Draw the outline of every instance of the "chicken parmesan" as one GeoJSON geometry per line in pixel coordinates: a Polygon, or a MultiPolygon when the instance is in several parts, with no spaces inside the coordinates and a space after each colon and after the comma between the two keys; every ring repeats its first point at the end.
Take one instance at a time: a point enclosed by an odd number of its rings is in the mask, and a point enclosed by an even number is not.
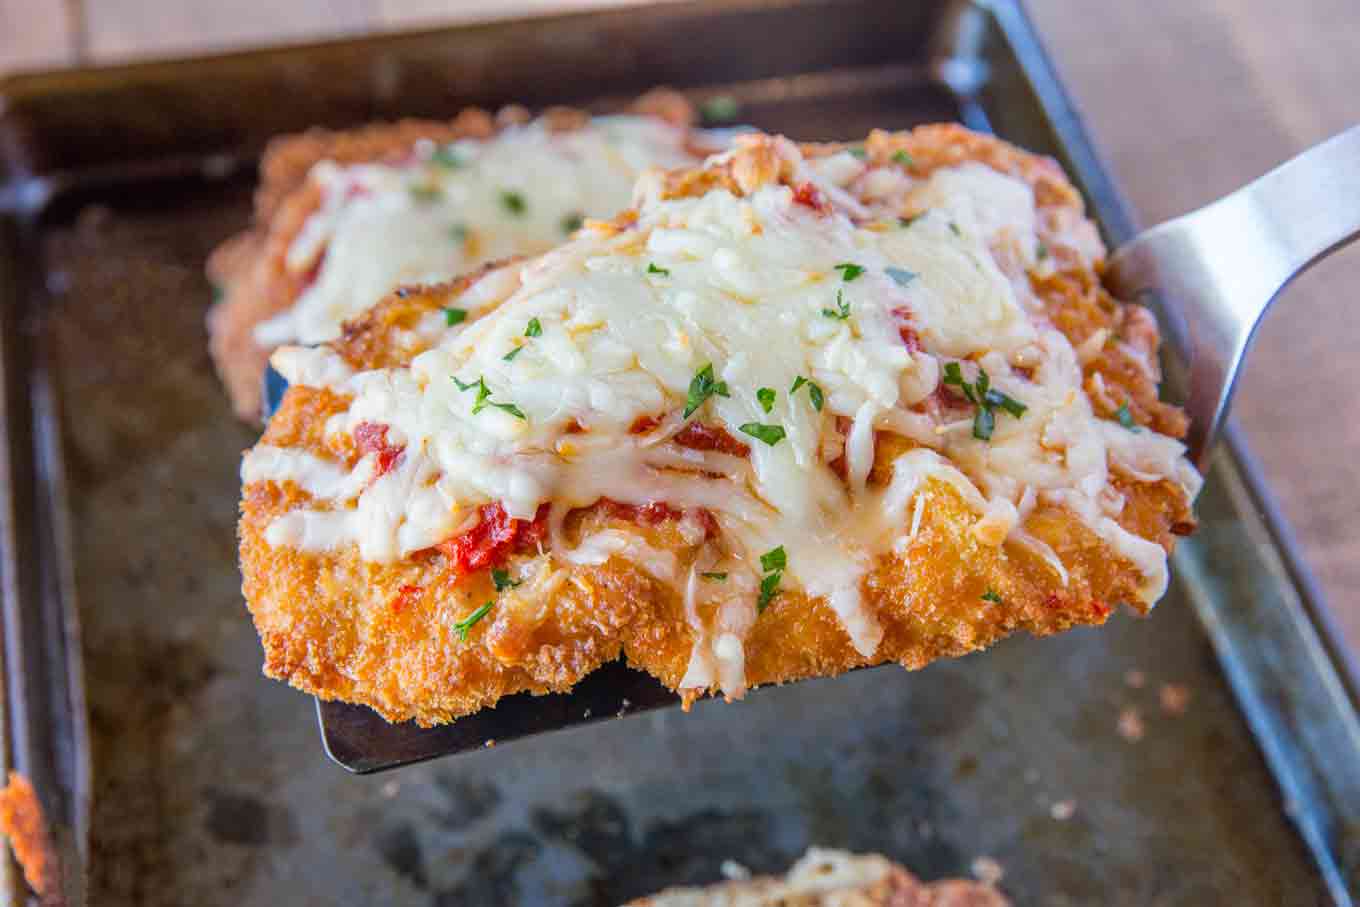
{"type": "Polygon", "coordinates": [[[585,216],[608,216],[627,206],[635,179],[645,168],[690,166],[717,148],[689,126],[691,108],[681,95],[659,90],[639,99],[628,114],[591,118],[579,111],[558,107],[531,121],[523,108],[508,107],[495,116],[469,108],[451,122],[407,121],[333,133],[318,130],[277,140],[263,158],[255,228],[224,243],[209,260],[208,273],[221,298],[209,315],[210,351],[241,418],[259,419],[261,382],[269,351],[284,343],[315,343],[337,339],[341,325],[400,284],[449,279],[487,260],[548,250],[576,230],[585,216]]]}
{"type": "Polygon", "coordinates": [[[945,879],[926,884],[900,865],[879,854],[853,854],[844,851],[812,847],[782,876],[739,877],[709,886],[673,888],[628,902],[624,907],[1009,907],[1010,901],[992,885],[965,879],[945,879]]]}
{"type": "Polygon", "coordinates": [[[1184,415],[1158,399],[1158,330],[1146,309],[1113,300],[1098,280],[1105,251],[1077,193],[1054,162],[952,124],[874,133],[859,145],[805,144],[753,133],[700,165],[642,176],[631,207],[608,221],[592,220],[553,252],[484,267],[453,282],[398,290],[317,347],[284,346],[271,360],[291,385],[259,444],[244,455],[240,535],[245,594],[264,646],[266,673],[319,696],[367,704],[391,721],[448,722],[517,692],[565,691],[600,664],[622,657],[691,701],[707,694],[739,700],[749,688],[893,661],[911,669],[984,647],[1019,629],[1041,635],[1105,621],[1118,603],[1146,612],[1164,592],[1173,537],[1189,532],[1200,478],[1183,454],[1184,415]]]}

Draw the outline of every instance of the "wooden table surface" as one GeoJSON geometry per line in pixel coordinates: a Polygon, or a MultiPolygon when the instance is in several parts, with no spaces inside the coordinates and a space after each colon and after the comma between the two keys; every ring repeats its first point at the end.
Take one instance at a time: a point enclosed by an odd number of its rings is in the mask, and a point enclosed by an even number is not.
{"type": "MultiPolygon", "coordinates": [[[[1162,0],[1095,5],[1075,0],[1029,0],[1030,10],[1106,156],[1145,224],[1195,208],[1360,119],[1360,19],[1351,0],[1162,0]]],[[[1360,337],[1360,309],[1350,297],[1360,285],[1360,245],[1326,261],[1293,284],[1265,322],[1240,386],[1235,410],[1355,652],[1360,653],[1360,548],[1353,539],[1360,522],[1360,390],[1350,385],[1346,361],[1360,337]]],[[[72,65],[374,31],[485,16],[485,4],[459,0],[183,0],[0,0],[0,69],[72,65]]],[[[495,5],[496,15],[584,6],[620,5],[630,0],[508,0],[495,5]]]]}

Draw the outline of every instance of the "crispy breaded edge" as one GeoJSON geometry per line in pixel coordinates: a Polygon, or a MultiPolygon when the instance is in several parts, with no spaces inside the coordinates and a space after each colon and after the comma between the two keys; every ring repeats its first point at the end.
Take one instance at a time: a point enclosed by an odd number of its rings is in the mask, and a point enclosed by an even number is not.
{"type": "MultiPolygon", "coordinates": [[[[253,227],[223,242],[209,257],[205,270],[218,298],[208,315],[209,351],[239,418],[258,423],[261,415],[261,381],[272,348],[259,346],[252,334],[256,325],[290,308],[303,288],[302,280],[284,267],[284,257],[301,227],[321,203],[320,192],[306,180],[311,168],[323,159],[348,164],[380,160],[408,149],[421,139],[444,143],[467,138],[490,138],[505,127],[530,121],[531,113],[519,105],[510,105],[493,115],[479,108],[466,108],[450,121],[408,119],[389,123],[374,123],[351,130],[333,131],[318,128],[273,139],[262,156],[253,227]]],[[[696,118],[693,107],[682,94],[659,88],[636,99],[627,110],[688,128],[696,118]]],[[[588,111],[556,106],[541,113],[551,129],[565,131],[581,128],[590,118],[588,111]]]]}
{"type": "Polygon", "coordinates": [[[902,866],[879,854],[860,855],[813,847],[783,876],[765,876],[724,882],[702,887],[672,888],[628,902],[624,907],[796,907],[1008,907],[1010,901],[992,886],[966,879],[947,879],[925,884],[902,866]]]}
{"type": "MultiPolygon", "coordinates": [[[[693,639],[678,593],[620,558],[595,568],[549,562],[552,594],[538,601],[505,594],[464,642],[451,626],[495,594],[485,573],[459,577],[447,557],[432,550],[397,564],[362,563],[354,550],[323,555],[269,547],[263,533],[273,519],[307,500],[295,486],[261,482],[246,487],[240,529],[245,594],[264,645],[266,673],[315,695],[368,704],[389,719],[438,724],[487,706],[508,693],[565,691],[596,667],[621,655],[675,690],[685,672],[693,639]]],[[[1025,524],[1028,533],[1051,547],[1069,572],[1065,586],[1039,556],[1012,541],[993,548],[970,531],[978,518],[949,486],[931,480],[919,529],[904,548],[881,557],[862,584],[863,599],[885,630],[882,644],[870,659],[856,652],[830,607],[791,588],[774,599],[746,640],[746,674],[751,686],[821,676],[891,660],[911,669],[985,647],[1021,629],[1040,636],[1106,620],[1112,603],[1137,601],[1138,572],[1069,512],[1047,504],[1037,507],[1025,524]],[[982,599],[990,590],[1000,602],[982,599]]],[[[399,291],[349,325],[333,348],[357,370],[402,365],[418,353],[411,328],[428,313],[449,304],[472,277],[448,285],[399,291]]],[[[976,157],[1027,179],[1050,204],[1080,211],[1080,198],[1044,160],[957,127],[923,127],[910,133],[870,137],[870,153],[887,155],[907,147],[916,163],[960,159],[940,145],[973,147],[976,157]]],[[[1091,273],[1054,249],[1062,271],[1030,282],[1074,344],[1098,330],[1116,330],[1138,309],[1114,302],[1091,273]]],[[[324,423],[349,402],[329,391],[294,386],[268,427],[262,443],[307,449],[320,456],[352,463],[355,452],[328,448],[324,423]]],[[[1145,483],[1115,474],[1115,486],[1128,500],[1118,522],[1169,551],[1174,537],[1194,525],[1185,494],[1169,482],[1145,483]]],[[[1107,396],[1127,402],[1136,420],[1174,433],[1184,422],[1178,410],[1156,401],[1151,378],[1139,368],[1115,368],[1126,353],[1115,349],[1086,363],[1087,376],[1105,374],[1107,396]]],[[[604,526],[639,533],[649,544],[676,553],[683,571],[695,554],[672,525],[636,526],[589,507],[568,519],[568,543],[604,526]]],[[[912,442],[883,433],[869,481],[880,486],[891,478],[891,464],[912,442]]],[[[753,191],[762,151],[757,139],[750,161],[738,154],[722,167],[739,192],[753,191]]],[[[683,191],[704,192],[712,182],[700,178],[683,191]]]]}
{"type": "Polygon", "coordinates": [[[7,786],[0,788],[0,832],[7,838],[29,886],[38,896],[43,907],[60,907],[67,902],[61,888],[59,862],[47,819],[30,780],[22,773],[10,771],[7,786]]]}

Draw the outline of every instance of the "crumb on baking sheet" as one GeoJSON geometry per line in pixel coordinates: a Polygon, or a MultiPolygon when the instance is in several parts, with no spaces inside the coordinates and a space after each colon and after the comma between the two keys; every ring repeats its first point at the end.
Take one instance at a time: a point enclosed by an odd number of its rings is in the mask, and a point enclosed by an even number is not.
{"type": "Polygon", "coordinates": [[[1136,707],[1125,707],[1120,713],[1117,725],[1118,733],[1127,741],[1133,743],[1140,741],[1145,733],[1145,727],[1141,714],[1136,707]]]}
{"type": "Polygon", "coordinates": [[[1050,817],[1056,821],[1066,821],[1072,818],[1076,811],[1076,801],[1072,799],[1065,799],[1053,803],[1050,809],[1050,817]]]}
{"type": "Polygon", "coordinates": [[[1183,715],[1187,711],[1192,695],[1188,687],[1182,684],[1163,683],[1160,688],[1159,695],[1160,705],[1163,712],[1168,715],[1177,716],[1183,715]]]}
{"type": "Polygon", "coordinates": [[[1127,686],[1133,689],[1139,689],[1143,688],[1146,682],[1146,676],[1142,670],[1132,669],[1125,672],[1124,677],[1124,681],[1127,686]]]}

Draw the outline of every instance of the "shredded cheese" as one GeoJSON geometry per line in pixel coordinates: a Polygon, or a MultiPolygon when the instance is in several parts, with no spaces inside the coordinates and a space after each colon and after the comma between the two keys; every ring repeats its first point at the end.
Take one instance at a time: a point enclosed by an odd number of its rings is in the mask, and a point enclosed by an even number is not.
{"type": "Polygon", "coordinates": [[[322,206],[308,218],[287,252],[285,265],[295,275],[315,274],[292,308],[256,327],[256,340],[266,347],[288,342],[315,343],[335,339],[343,322],[363,311],[396,285],[437,282],[468,271],[481,262],[547,250],[563,241],[587,216],[609,216],[628,205],[635,177],[648,167],[673,168],[697,162],[685,147],[688,131],[648,116],[598,117],[578,129],[554,132],[543,120],[507,128],[489,140],[464,139],[439,149],[427,142],[416,148],[409,161],[344,165],[323,160],[308,176],[322,191],[322,206]]]}

